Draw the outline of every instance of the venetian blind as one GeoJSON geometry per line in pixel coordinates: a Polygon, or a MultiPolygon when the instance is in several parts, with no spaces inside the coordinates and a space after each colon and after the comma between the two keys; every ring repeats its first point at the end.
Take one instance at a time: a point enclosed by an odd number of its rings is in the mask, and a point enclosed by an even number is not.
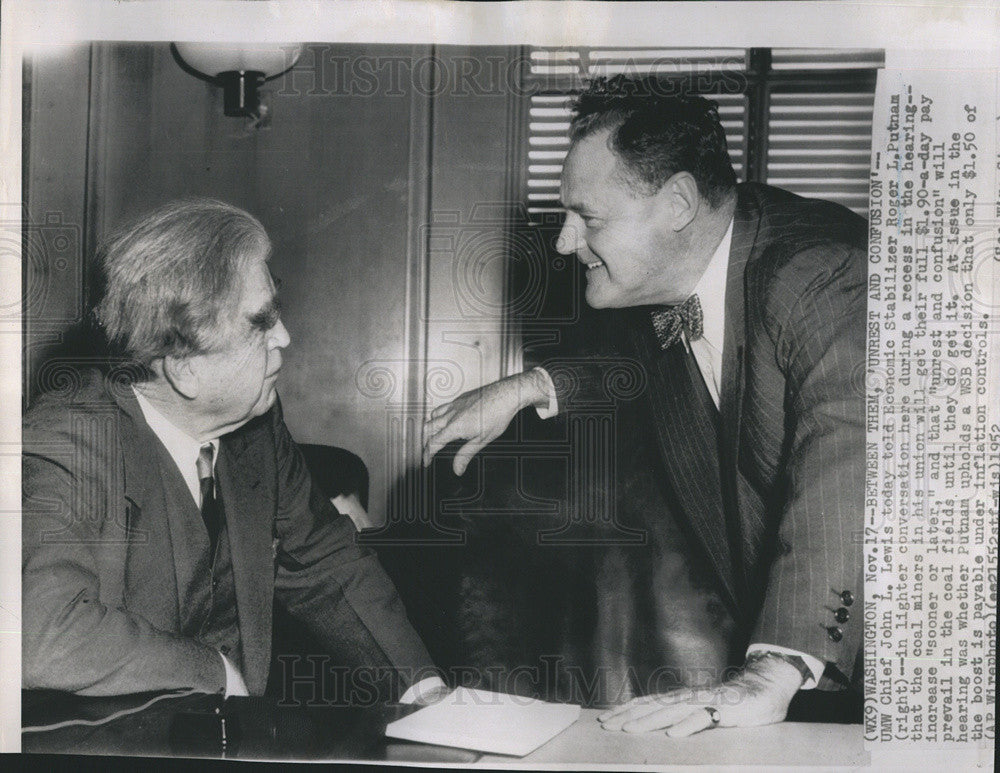
{"type": "Polygon", "coordinates": [[[590,78],[602,75],[654,73],[717,100],[731,155],[739,180],[756,179],[808,196],[837,201],[864,215],[867,211],[871,126],[874,95],[874,72],[883,62],[882,52],[867,50],[781,49],[752,51],[741,49],[621,49],[534,49],[530,50],[527,156],[524,194],[531,217],[559,211],[558,195],[562,162],[567,151],[571,101],[590,78]]]}

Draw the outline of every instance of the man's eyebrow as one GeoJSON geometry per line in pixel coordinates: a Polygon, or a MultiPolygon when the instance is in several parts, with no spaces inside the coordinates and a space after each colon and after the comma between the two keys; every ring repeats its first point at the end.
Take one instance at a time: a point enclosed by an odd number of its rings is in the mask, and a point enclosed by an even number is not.
{"type": "Polygon", "coordinates": [[[267,330],[275,326],[280,318],[281,306],[280,301],[276,295],[273,295],[260,310],[249,315],[248,316],[251,325],[256,328],[267,330]]]}

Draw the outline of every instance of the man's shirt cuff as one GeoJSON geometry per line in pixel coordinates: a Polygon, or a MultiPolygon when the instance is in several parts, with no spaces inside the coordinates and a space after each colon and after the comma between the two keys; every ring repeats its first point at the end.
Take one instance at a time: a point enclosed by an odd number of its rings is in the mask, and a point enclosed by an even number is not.
{"type": "Polygon", "coordinates": [[[249,694],[241,673],[231,661],[224,655],[220,652],[219,654],[223,661],[225,669],[226,678],[225,697],[236,696],[248,696],[249,694]]]}
{"type": "Polygon", "coordinates": [[[554,417],[558,414],[558,403],[557,396],[554,384],[550,376],[544,368],[536,367],[532,370],[539,373],[543,376],[545,389],[547,394],[548,402],[547,406],[535,406],[536,413],[540,419],[546,419],[554,417]]]}
{"type": "Polygon", "coordinates": [[[812,679],[807,679],[800,689],[812,689],[817,685],[825,669],[825,664],[817,658],[808,654],[792,649],[776,645],[760,643],[754,643],[749,646],[746,653],[747,656],[755,652],[772,652],[795,656],[802,658],[812,675],[812,679]]]}
{"type": "Polygon", "coordinates": [[[399,703],[406,704],[411,704],[416,702],[426,695],[438,689],[446,687],[445,682],[438,676],[434,675],[425,678],[417,682],[410,686],[399,699],[399,703]]]}

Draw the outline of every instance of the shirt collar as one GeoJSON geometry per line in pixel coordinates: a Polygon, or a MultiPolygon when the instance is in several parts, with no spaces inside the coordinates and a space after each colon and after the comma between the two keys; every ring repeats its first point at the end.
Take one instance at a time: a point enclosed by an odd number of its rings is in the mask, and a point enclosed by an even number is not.
{"type": "Polygon", "coordinates": [[[698,295],[703,314],[703,337],[718,351],[722,351],[725,326],[725,305],[726,283],[734,222],[731,218],[724,236],[714,253],[706,269],[692,292],[698,295]]]}
{"type": "MultiPolygon", "coordinates": [[[[204,444],[195,439],[172,423],[146,398],[133,386],[132,388],[144,418],[151,429],[164,446],[181,471],[185,472],[189,469],[195,469],[200,450],[204,444]]],[[[213,467],[218,455],[219,439],[213,439],[209,441],[213,447],[213,467]]]]}

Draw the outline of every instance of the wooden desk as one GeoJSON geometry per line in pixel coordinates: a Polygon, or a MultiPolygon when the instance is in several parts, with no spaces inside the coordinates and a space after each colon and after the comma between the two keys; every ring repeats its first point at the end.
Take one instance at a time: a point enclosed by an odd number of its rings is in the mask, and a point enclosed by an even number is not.
{"type": "Polygon", "coordinates": [[[868,755],[864,748],[862,726],[812,723],[785,723],[755,728],[720,728],[706,731],[684,739],[671,739],[663,733],[631,734],[602,730],[596,718],[601,711],[585,709],[576,723],[524,759],[484,754],[476,765],[501,765],[565,763],[606,767],[613,764],[634,765],[685,765],[804,765],[863,766],[868,764],[868,755]]]}
{"type": "MultiPolygon", "coordinates": [[[[239,733],[225,756],[236,759],[374,760],[387,762],[452,763],[489,767],[532,766],[561,763],[579,766],[694,764],[718,766],[722,764],[863,766],[868,763],[860,725],[785,723],[758,728],[709,730],[685,739],[671,739],[662,733],[636,735],[602,730],[596,719],[600,711],[586,708],[576,723],[527,757],[519,758],[394,741],[383,737],[385,723],[415,709],[401,706],[282,708],[262,698],[233,698],[222,709],[236,723],[239,733]]],[[[191,696],[166,699],[142,711],[96,727],[79,726],[22,735],[23,748],[26,752],[152,756],[223,757],[219,744],[204,743],[179,731],[178,717],[191,711],[204,712],[222,703],[214,696],[191,696]]],[[[56,696],[49,709],[35,710],[36,720],[58,721],[67,717],[96,718],[130,705],[142,705],[139,697],[92,699],[56,696]]]]}

